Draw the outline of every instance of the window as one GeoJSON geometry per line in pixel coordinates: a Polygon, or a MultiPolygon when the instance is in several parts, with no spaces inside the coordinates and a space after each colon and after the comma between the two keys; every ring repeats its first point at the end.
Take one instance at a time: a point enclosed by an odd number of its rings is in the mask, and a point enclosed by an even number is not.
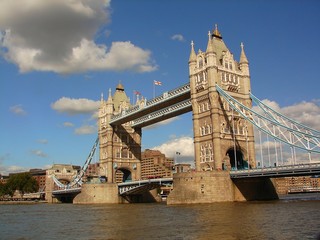
{"type": "Polygon", "coordinates": [[[211,126],[209,125],[207,125],[207,133],[210,134],[211,134],[211,126]]]}
{"type": "Polygon", "coordinates": [[[128,149],[126,148],[122,148],[121,154],[121,158],[128,158],[128,149]]]}
{"type": "Polygon", "coordinates": [[[200,56],[199,61],[199,68],[203,67],[203,60],[200,56]]]}
{"type": "Polygon", "coordinates": [[[119,158],[120,158],[120,149],[117,149],[116,152],[116,157],[119,158]]]}

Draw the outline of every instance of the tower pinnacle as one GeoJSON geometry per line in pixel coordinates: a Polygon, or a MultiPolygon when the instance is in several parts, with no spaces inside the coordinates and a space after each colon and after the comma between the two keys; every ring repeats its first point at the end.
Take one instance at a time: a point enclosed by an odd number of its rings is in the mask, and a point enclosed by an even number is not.
{"type": "Polygon", "coordinates": [[[240,47],[241,45],[241,52],[240,59],[240,63],[248,63],[248,60],[245,53],[244,49],[244,45],[241,41],[240,47]]]}
{"type": "Polygon", "coordinates": [[[111,92],[111,88],[109,88],[109,91],[107,92],[109,92],[107,101],[108,103],[112,103],[112,97],[111,92]]]}
{"type": "Polygon", "coordinates": [[[189,59],[189,62],[196,61],[196,54],[194,48],[194,43],[195,42],[191,41],[191,51],[189,59]]]}
{"type": "Polygon", "coordinates": [[[208,33],[208,42],[206,51],[207,53],[214,52],[212,41],[211,36],[210,30],[208,33]]]}
{"type": "Polygon", "coordinates": [[[213,32],[212,37],[216,37],[217,38],[222,39],[222,36],[218,29],[218,25],[216,24],[215,23],[215,28],[213,32]]]}

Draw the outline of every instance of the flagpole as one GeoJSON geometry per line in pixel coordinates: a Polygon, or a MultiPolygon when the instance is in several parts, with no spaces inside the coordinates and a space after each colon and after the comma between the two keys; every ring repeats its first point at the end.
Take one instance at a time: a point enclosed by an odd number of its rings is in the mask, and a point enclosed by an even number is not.
{"type": "Polygon", "coordinates": [[[133,90],[133,94],[132,97],[133,95],[132,100],[132,106],[134,106],[135,102],[134,104],[134,100],[135,90],[133,90]]]}
{"type": "Polygon", "coordinates": [[[155,82],[153,80],[153,98],[155,98],[155,82]]]}

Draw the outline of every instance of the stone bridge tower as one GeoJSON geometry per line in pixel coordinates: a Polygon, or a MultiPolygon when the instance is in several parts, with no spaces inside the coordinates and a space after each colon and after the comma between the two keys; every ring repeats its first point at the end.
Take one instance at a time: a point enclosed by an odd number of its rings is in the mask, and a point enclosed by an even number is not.
{"type": "Polygon", "coordinates": [[[242,169],[255,166],[254,134],[252,125],[248,123],[237,113],[233,111],[229,105],[217,91],[216,84],[233,97],[251,109],[252,103],[250,96],[250,80],[249,65],[242,43],[241,48],[240,62],[235,61],[233,55],[225,44],[217,27],[209,35],[206,52],[195,52],[193,42],[191,46],[191,51],[189,59],[189,75],[193,116],[195,159],[196,172],[178,173],[173,176],[174,189],[167,198],[167,204],[223,202],[228,201],[244,201],[250,199],[259,199],[259,194],[255,190],[264,188],[266,180],[242,184],[232,181],[228,169],[242,169]]]}
{"type": "Polygon", "coordinates": [[[241,44],[241,53],[239,62],[235,61],[233,55],[226,46],[216,25],[212,35],[209,30],[209,37],[206,51],[202,52],[200,49],[196,55],[193,42],[192,43],[191,52],[189,60],[189,75],[191,90],[191,96],[193,112],[194,139],[195,153],[195,161],[196,171],[207,171],[227,169],[231,167],[238,169],[246,168],[255,164],[254,157],[255,159],[253,125],[249,124],[237,113],[232,111],[227,102],[219,96],[215,86],[216,84],[235,98],[250,108],[252,107],[252,102],[250,98],[250,77],[248,61],[244,51],[243,44],[241,44]]]}
{"type": "Polygon", "coordinates": [[[113,96],[111,96],[111,89],[109,89],[109,95],[107,100],[105,101],[102,95],[99,111],[99,124],[100,160],[100,176],[106,177],[108,183],[113,183],[122,182],[130,180],[137,180],[141,178],[141,166],[140,162],[141,156],[141,128],[131,128],[128,122],[118,126],[111,126],[109,123],[112,116],[118,114],[123,110],[130,108],[130,100],[125,93],[123,85],[119,83],[113,96]]]}

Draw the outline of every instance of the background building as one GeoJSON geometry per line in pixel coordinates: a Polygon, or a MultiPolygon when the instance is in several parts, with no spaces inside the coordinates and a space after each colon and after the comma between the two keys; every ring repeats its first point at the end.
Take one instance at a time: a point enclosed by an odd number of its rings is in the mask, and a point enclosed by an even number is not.
{"type": "Polygon", "coordinates": [[[39,187],[39,191],[43,191],[45,189],[46,183],[46,170],[40,169],[30,169],[29,172],[33,178],[37,181],[39,187]]]}
{"type": "Polygon", "coordinates": [[[144,179],[159,178],[172,177],[173,175],[174,159],[172,158],[167,158],[164,154],[157,150],[153,150],[147,149],[141,154],[141,178],[144,179]]]}
{"type": "Polygon", "coordinates": [[[303,176],[299,177],[290,177],[276,178],[275,181],[276,191],[277,189],[278,194],[299,193],[306,192],[320,192],[320,177],[318,176],[303,176]]]}

